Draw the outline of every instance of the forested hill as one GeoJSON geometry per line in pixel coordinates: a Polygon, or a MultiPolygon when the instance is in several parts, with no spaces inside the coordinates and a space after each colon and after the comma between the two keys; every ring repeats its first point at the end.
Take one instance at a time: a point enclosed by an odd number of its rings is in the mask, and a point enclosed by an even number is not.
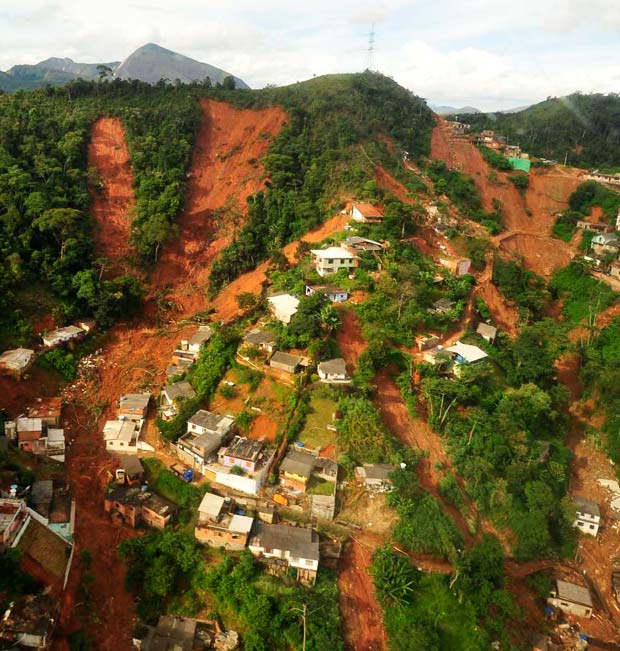
{"type": "Polygon", "coordinates": [[[289,124],[272,143],[263,163],[271,183],[250,208],[250,219],[232,250],[227,250],[213,280],[215,287],[269,256],[280,245],[291,240],[324,219],[344,195],[373,191],[375,162],[397,169],[404,148],[414,157],[428,152],[433,117],[425,102],[386,77],[372,73],[321,77],[287,87],[259,90],[227,90],[197,83],[175,86],[121,80],[93,82],[73,81],[62,87],[0,95],[0,349],[33,342],[31,324],[52,311],[58,323],[92,313],[104,327],[140,306],[140,269],[152,266],[159,247],[176,233],[175,222],[184,205],[186,180],[200,117],[200,97],[209,96],[242,107],[281,105],[289,115],[289,124]],[[107,279],[102,273],[106,261],[97,260],[93,245],[93,221],[89,213],[89,183],[96,183],[88,169],[87,150],[92,124],[100,116],[119,116],[124,126],[133,170],[136,204],[131,240],[136,252],[135,275],[107,279]]]}
{"type": "Polygon", "coordinates": [[[568,164],[579,167],[620,168],[620,94],[587,94],[576,93],[565,97],[549,99],[517,113],[469,115],[466,120],[476,129],[481,128],[494,129],[508,136],[510,141],[520,145],[524,150],[541,157],[549,158],[563,162],[566,155],[568,164]]]}

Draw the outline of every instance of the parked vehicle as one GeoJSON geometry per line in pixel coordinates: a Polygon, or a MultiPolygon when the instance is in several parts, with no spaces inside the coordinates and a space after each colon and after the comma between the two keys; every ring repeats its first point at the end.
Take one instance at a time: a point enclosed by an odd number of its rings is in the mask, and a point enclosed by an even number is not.
{"type": "Polygon", "coordinates": [[[193,469],[187,467],[181,464],[174,464],[170,467],[170,471],[172,472],[184,481],[190,483],[194,481],[194,473],[193,469]]]}

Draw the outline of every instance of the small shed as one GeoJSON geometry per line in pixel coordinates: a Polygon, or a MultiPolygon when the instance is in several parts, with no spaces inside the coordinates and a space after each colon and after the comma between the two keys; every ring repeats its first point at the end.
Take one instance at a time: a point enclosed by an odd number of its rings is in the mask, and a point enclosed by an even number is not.
{"type": "Polygon", "coordinates": [[[476,332],[479,335],[486,341],[491,344],[493,344],[495,340],[497,333],[497,329],[496,327],[486,323],[479,323],[476,332]]]}
{"type": "Polygon", "coordinates": [[[593,604],[590,592],[587,588],[570,582],[558,579],[554,590],[552,590],[547,600],[549,604],[567,614],[579,617],[590,618],[593,612],[593,604]]]}
{"type": "Polygon", "coordinates": [[[336,358],[331,360],[320,362],[318,365],[318,374],[321,381],[327,383],[340,383],[349,382],[350,379],[347,373],[345,360],[342,358],[336,358]]]}

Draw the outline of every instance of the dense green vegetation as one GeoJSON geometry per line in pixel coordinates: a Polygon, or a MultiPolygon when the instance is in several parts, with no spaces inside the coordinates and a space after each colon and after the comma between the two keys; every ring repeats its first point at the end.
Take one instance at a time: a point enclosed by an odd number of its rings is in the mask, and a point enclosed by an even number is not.
{"type": "Polygon", "coordinates": [[[514,341],[502,339],[488,349],[493,361],[465,368],[459,376],[450,380],[436,376],[434,370],[423,366],[422,395],[428,406],[430,425],[446,437],[448,449],[458,472],[466,481],[467,492],[480,504],[481,510],[502,526],[510,526],[516,537],[514,554],[522,559],[570,554],[574,538],[569,509],[564,498],[569,478],[569,453],[563,442],[566,425],[565,409],[568,393],[554,378],[554,361],[563,349],[562,329],[553,322],[543,321],[523,329],[514,341]],[[549,459],[540,453],[548,443],[550,451],[549,459]]]}
{"type": "Polygon", "coordinates": [[[589,95],[575,93],[566,97],[550,99],[518,112],[509,114],[485,114],[467,115],[473,130],[492,129],[508,137],[511,142],[518,142],[523,150],[535,155],[563,162],[566,156],[567,164],[582,167],[620,167],[620,133],[617,128],[620,118],[620,96],[614,93],[589,95]]]}
{"type": "Polygon", "coordinates": [[[142,537],[124,541],[120,548],[120,555],[129,562],[126,583],[127,590],[140,595],[137,610],[140,617],[148,623],[155,623],[160,615],[166,612],[183,616],[194,616],[206,608],[224,621],[226,627],[239,631],[243,638],[243,648],[247,651],[287,651],[301,648],[303,634],[301,617],[303,605],[307,605],[307,649],[315,651],[341,651],[343,647],[341,638],[336,581],[323,572],[314,587],[306,588],[293,581],[268,576],[247,550],[235,556],[210,551],[207,563],[201,549],[192,536],[179,532],[166,531],[152,533],[142,537]]]}
{"type": "Polygon", "coordinates": [[[617,464],[620,463],[620,319],[616,318],[610,325],[604,328],[589,346],[583,351],[584,363],[582,374],[586,389],[595,399],[597,405],[606,417],[602,428],[603,442],[610,459],[617,464]]]}
{"type": "Polygon", "coordinates": [[[492,281],[508,299],[515,302],[524,321],[536,320],[542,316],[548,296],[543,279],[533,272],[525,269],[516,262],[496,257],[493,264],[492,281]]]}
{"type": "Polygon", "coordinates": [[[487,147],[481,146],[480,150],[484,158],[490,166],[503,171],[512,171],[512,166],[506,156],[494,150],[487,147]]]}
{"type": "Polygon", "coordinates": [[[142,461],[146,471],[150,488],[178,505],[184,509],[185,513],[196,511],[204,494],[208,489],[208,484],[194,485],[183,480],[166,468],[160,461],[155,458],[144,458],[142,461]]]}
{"type": "Polygon", "coordinates": [[[273,141],[263,162],[269,178],[268,189],[250,198],[248,202],[249,221],[213,266],[210,277],[212,291],[216,292],[238,275],[252,268],[282,246],[323,221],[336,207],[342,192],[362,196],[374,190],[374,166],[368,161],[368,156],[389,166],[399,160],[401,150],[405,149],[413,156],[428,153],[432,123],[431,113],[423,101],[385,77],[369,71],[361,74],[325,77],[282,88],[270,89],[251,94],[237,91],[232,100],[243,106],[282,105],[289,113],[290,121],[273,141]],[[392,138],[400,149],[393,157],[377,139],[380,133],[392,138]]]}
{"type": "Polygon", "coordinates": [[[552,296],[563,299],[562,311],[567,323],[576,326],[581,323],[586,322],[592,324],[596,315],[617,301],[617,295],[609,285],[591,276],[589,267],[575,260],[567,266],[555,272],[548,286],[552,296]]]}
{"type": "Polygon", "coordinates": [[[402,651],[406,649],[426,649],[430,651],[487,650],[493,640],[499,642],[502,648],[512,648],[507,623],[520,615],[511,595],[505,588],[501,546],[495,539],[488,536],[471,550],[459,557],[457,581],[452,585],[449,577],[435,574],[423,574],[410,565],[409,560],[389,548],[382,548],[376,552],[371,569],[379,601],[384,611],[384,619],[388,635],[388,648],[392,651],[402,651]]]}

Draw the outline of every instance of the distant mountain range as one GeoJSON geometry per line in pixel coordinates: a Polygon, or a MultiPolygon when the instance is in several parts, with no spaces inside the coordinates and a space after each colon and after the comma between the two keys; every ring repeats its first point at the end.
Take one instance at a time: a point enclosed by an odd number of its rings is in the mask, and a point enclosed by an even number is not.
{"type": "Polygon", "coordinates": [[[437,114],[441,115],[462,114],[475,114],[483,112],[474,107],[467,106],[459,108],[449,106],[437,105],[429,104],[429,107],[437,114]]]}
{"type": "Polygon", "coordinates": [[[16,65],[5,72],[0,72],[0,89],[9,92],[22,89],[28,90],[48,85],[57,86],[79,78],[89,81],[99,79],[99,66],[103,65],[110,69],[112,78],[141,80],[150,83],[155,83],[162,79],[166,79],[173,83],[177,78],[183,82],[202,81],[208,76],[213,83],[222,82],[225,77],[233,76],[237,88],[250,88],[243,80],[223,70],[208,64],[200,62],[152,43],[139,48],[121,62],[117,61],[98,64],[77,63],[70,59],[52,57],[33,65],[16,65]]]}

